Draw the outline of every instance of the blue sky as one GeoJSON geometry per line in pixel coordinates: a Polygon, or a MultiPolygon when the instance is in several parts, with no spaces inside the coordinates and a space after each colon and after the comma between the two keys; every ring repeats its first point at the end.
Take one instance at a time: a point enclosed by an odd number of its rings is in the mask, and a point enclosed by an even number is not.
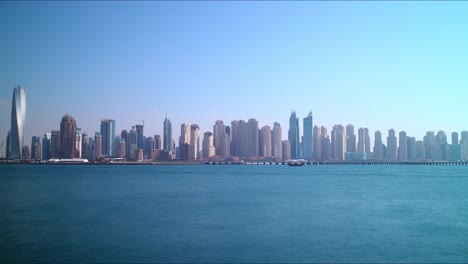
{"type": "Polygon", "coordinates": [[[330,132],[334,124],[353,124],[357,127],[369,127],[372,139],[377,128],[386,137],[388,129],[403,130],[420,140],[427,130],[444,130],[447,134],[468,129],[468,120],[465,103],[468,97],[468,2],[346,2],[305,2],[267,1],[253,2],[0,2],[0,138],[4,139],[9,128],[12,90],[14,83],[24,86],[27,93],[27,107],[25,141],[29,145],[32,137],[59,128],[60,119],[66,113],[73,115],[79,127],[91,134],[99,130],[101,118],[115,118],[118,132],[145,120],[145,135],[161,134],[165,114],[172,120],[175,139],[179,136],[181,123],[198,123],[202,132],[209,131],[218,118],[229,124],[232,120],[256,118],[261,126],[280,122],[283,128],[283,138],[287,138],[288,120],[291,109],[295,109],[301,120],[312,109],[315,124],[327,126],[330,132]]]}

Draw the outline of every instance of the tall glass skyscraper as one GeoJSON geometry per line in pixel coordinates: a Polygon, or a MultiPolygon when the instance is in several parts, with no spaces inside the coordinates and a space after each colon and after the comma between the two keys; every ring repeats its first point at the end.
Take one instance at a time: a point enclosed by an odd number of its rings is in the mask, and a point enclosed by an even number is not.
{"type": "Polygon", "coordinates": [[[291,114],[289,121],[289,124],[288,139],[290,143],[290,153],[291,159],[298,159],[299,157],[299,124],[297,116],[296,118],[296,113],[294,110],[291,114]]]}
{"type": "Polygon", "coordinates": [[[13,159],[22,159],[22,152],[24,135],[24,131],[26,110],[26,96],[25,89],[20,86],[14,86],[13,93],[12,102],[11,121],[10,144],[9,148],[10,154],[8,158],[13,159]]]}
{"type": "Polygon", "coordinates": [[[166,151],[173,151],[172,146],[172,125],[170,120],[166,117],[164,121],[164,125],[163,144],[163,149],[166,151]]]}
{"type": "Polygon", "coordinates": [[[102,155],[103,155],[108,157],[113,155],[114,151],[115,128],[115,120],[109,119],[101,119],[101,130],[100,130],[102,137],[102,155]]]}
{"type": "Polygon", "coordinates": [[[143,150],[144,148],[144,129],[144,125],[140,124],[139,124],[134,127],[136,127],[137,139],[137,149],[139,149],[143,150]]]}
{"type": "Polygon", "coordinates": [[[303,155],[305,159],[312,160],[313,158],[313,122],[312,111],[310,111],[307,117],[303,119],[303,155]]]}

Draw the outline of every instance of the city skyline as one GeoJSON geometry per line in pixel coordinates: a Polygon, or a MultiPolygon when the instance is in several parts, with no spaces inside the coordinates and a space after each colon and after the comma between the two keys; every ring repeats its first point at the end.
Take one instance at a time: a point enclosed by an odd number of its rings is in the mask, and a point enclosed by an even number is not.
{"type": "Polygon", "coordinates": [[[287,140],[282,140],[282,127],[277,121],[273,125],[273,129],[267,125],[260,127],[255,117],[248,120],[232,120],[230,126],[225,126],[223,120],[216,120],[212,131],[201,132],[198,124],[181,124],[178,146],[172,132],[172,123],[166,115],[164,122],[163,146],[161,146],[161,135],[154,134],[148,137],[144,136],[144,123],[133,126],[129,132],[125,129],[121,131],[120,136],[115,136],[116,119],[101,119],[101,127],[99,132],[95,132],[94,140],[79,128],[75,119],[67,113],[62,117],[59,130],[52,129],[49,133],[44,133],[41,144],[40,136],[32,136],[31,145],[23,144],[23,133],[22,128],[25,124],[26,92],[22,86],[14,86],[12,95],[11,128],[6,139],[6,146],[5,150],[7,159],[25,159],[46,160],[50,158],[69,159],[80,158],[94,160],[105,158],[118,158],[126,160],[175,160],[190,161],[215,158],[223,160],[235,158],[240,159],[258,159],[275,160],[302,159],[318,161],[360,161],[364,160],[411,161],[455,161],[468,160],[468,131],[456,132],[451,132],[451,142],[449,143],[447,134],[442,130],[437,131],[437,135],[432,131],[427,131],[422,141],[407,135],[406,131],[400,131],[397,138],[394,128],[388,130],[387,144],[382,143],[382,135],[379,130],[375,130],[375,139],[373,149],[370,143],[369,128],[359,127],[357,141],[353,123],[345,126],[338,124],[334,125],[329,136],[326,127],[314,125],[312,110],[303,120],[303,137],[299,133],[299,119],[294,110],[291,111],[287,140]],[[201,144],[199,139],[203,135],[201,144]]]}
{"type": "MultiPolygon", "coordinates": [[[[183,123],[198,123],[201,132],[210,131],[214,120],[223,120],[227,124],[232,120],[256,118],[260,127],[271,126],[276,122],[286,127],[289,109],[296,109],[298,117],[304,118],[312,108],[315,123],[331,129],[335,124],[368,127],[371,145],[374,141],[374,131],[380,130],[385,144],[389,128],[420,138],[428,131],[463,132],[466,120],[462,112],[467,92],[467,39],[463,33],[468,4],[461,2],[440,3],[342,2],[258,2],[182,2],[106,3],[52,2],[47,4],[31,2],[1,2],[0,7],[0,36],[9,40],[1,50],[0,79],[0,138],[6,138],[10,125],[11,87],[19,83],[28,90],[28,109],[24,137],[27,145],[30,139],[59,128],[57,122],[66,112],[74,117],[82,130],[93,137],[102,118],[116,119],[116,130],[129,129],[144,120],[146,132],[162,135],[164,116],[170,117],[174,128],[183,123]],[[25,15],[19,21],[15,15],[19,12],[25,15]]],[[[177,143],[178,130],[174,129],[174,137],[177,143]]],[[[287,139],[287,131],[283,130],[282,139],[287,139]]],[[[300,121],[300,136],[303,128],[300,121]]]]}

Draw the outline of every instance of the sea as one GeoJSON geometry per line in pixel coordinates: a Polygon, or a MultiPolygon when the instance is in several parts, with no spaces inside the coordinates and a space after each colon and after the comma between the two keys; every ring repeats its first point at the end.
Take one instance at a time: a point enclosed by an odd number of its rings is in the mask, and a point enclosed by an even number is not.
{"type": "Polygon", "coordinates": [[[280,165],[19,165],[0,165],[0,262],[5,263],[258,263],[468,263],[468,166],[328,165],[308,165],[300,167],[280,165]]]}

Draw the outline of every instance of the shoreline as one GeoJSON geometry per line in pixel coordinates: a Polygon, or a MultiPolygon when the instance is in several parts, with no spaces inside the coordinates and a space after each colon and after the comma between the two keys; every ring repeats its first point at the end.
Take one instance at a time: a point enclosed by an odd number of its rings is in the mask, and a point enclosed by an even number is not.
{"type": "MultiPolygon", "coordinates": [[[[96,166],[129,165],[288,165],[288,162],[258,161],[234,162],[219,161],[215,162],[210,162],[170,161],[127,162],[58,162],[54,163],[44,162],[36,162],[16,160],[0,160],[0,165],[89,165],[96,166]]],[[[401,161],[341,161],[337,162],[337,161],[311,161],[303,163],[305,166],[310,165],[366,165],[373,166],[378,165],[393,166],[397,165],[402,166],[416,165],[435,166],[441,166],[454,165],[461,166],[468,165],[468,161],[401,161]]]]}

